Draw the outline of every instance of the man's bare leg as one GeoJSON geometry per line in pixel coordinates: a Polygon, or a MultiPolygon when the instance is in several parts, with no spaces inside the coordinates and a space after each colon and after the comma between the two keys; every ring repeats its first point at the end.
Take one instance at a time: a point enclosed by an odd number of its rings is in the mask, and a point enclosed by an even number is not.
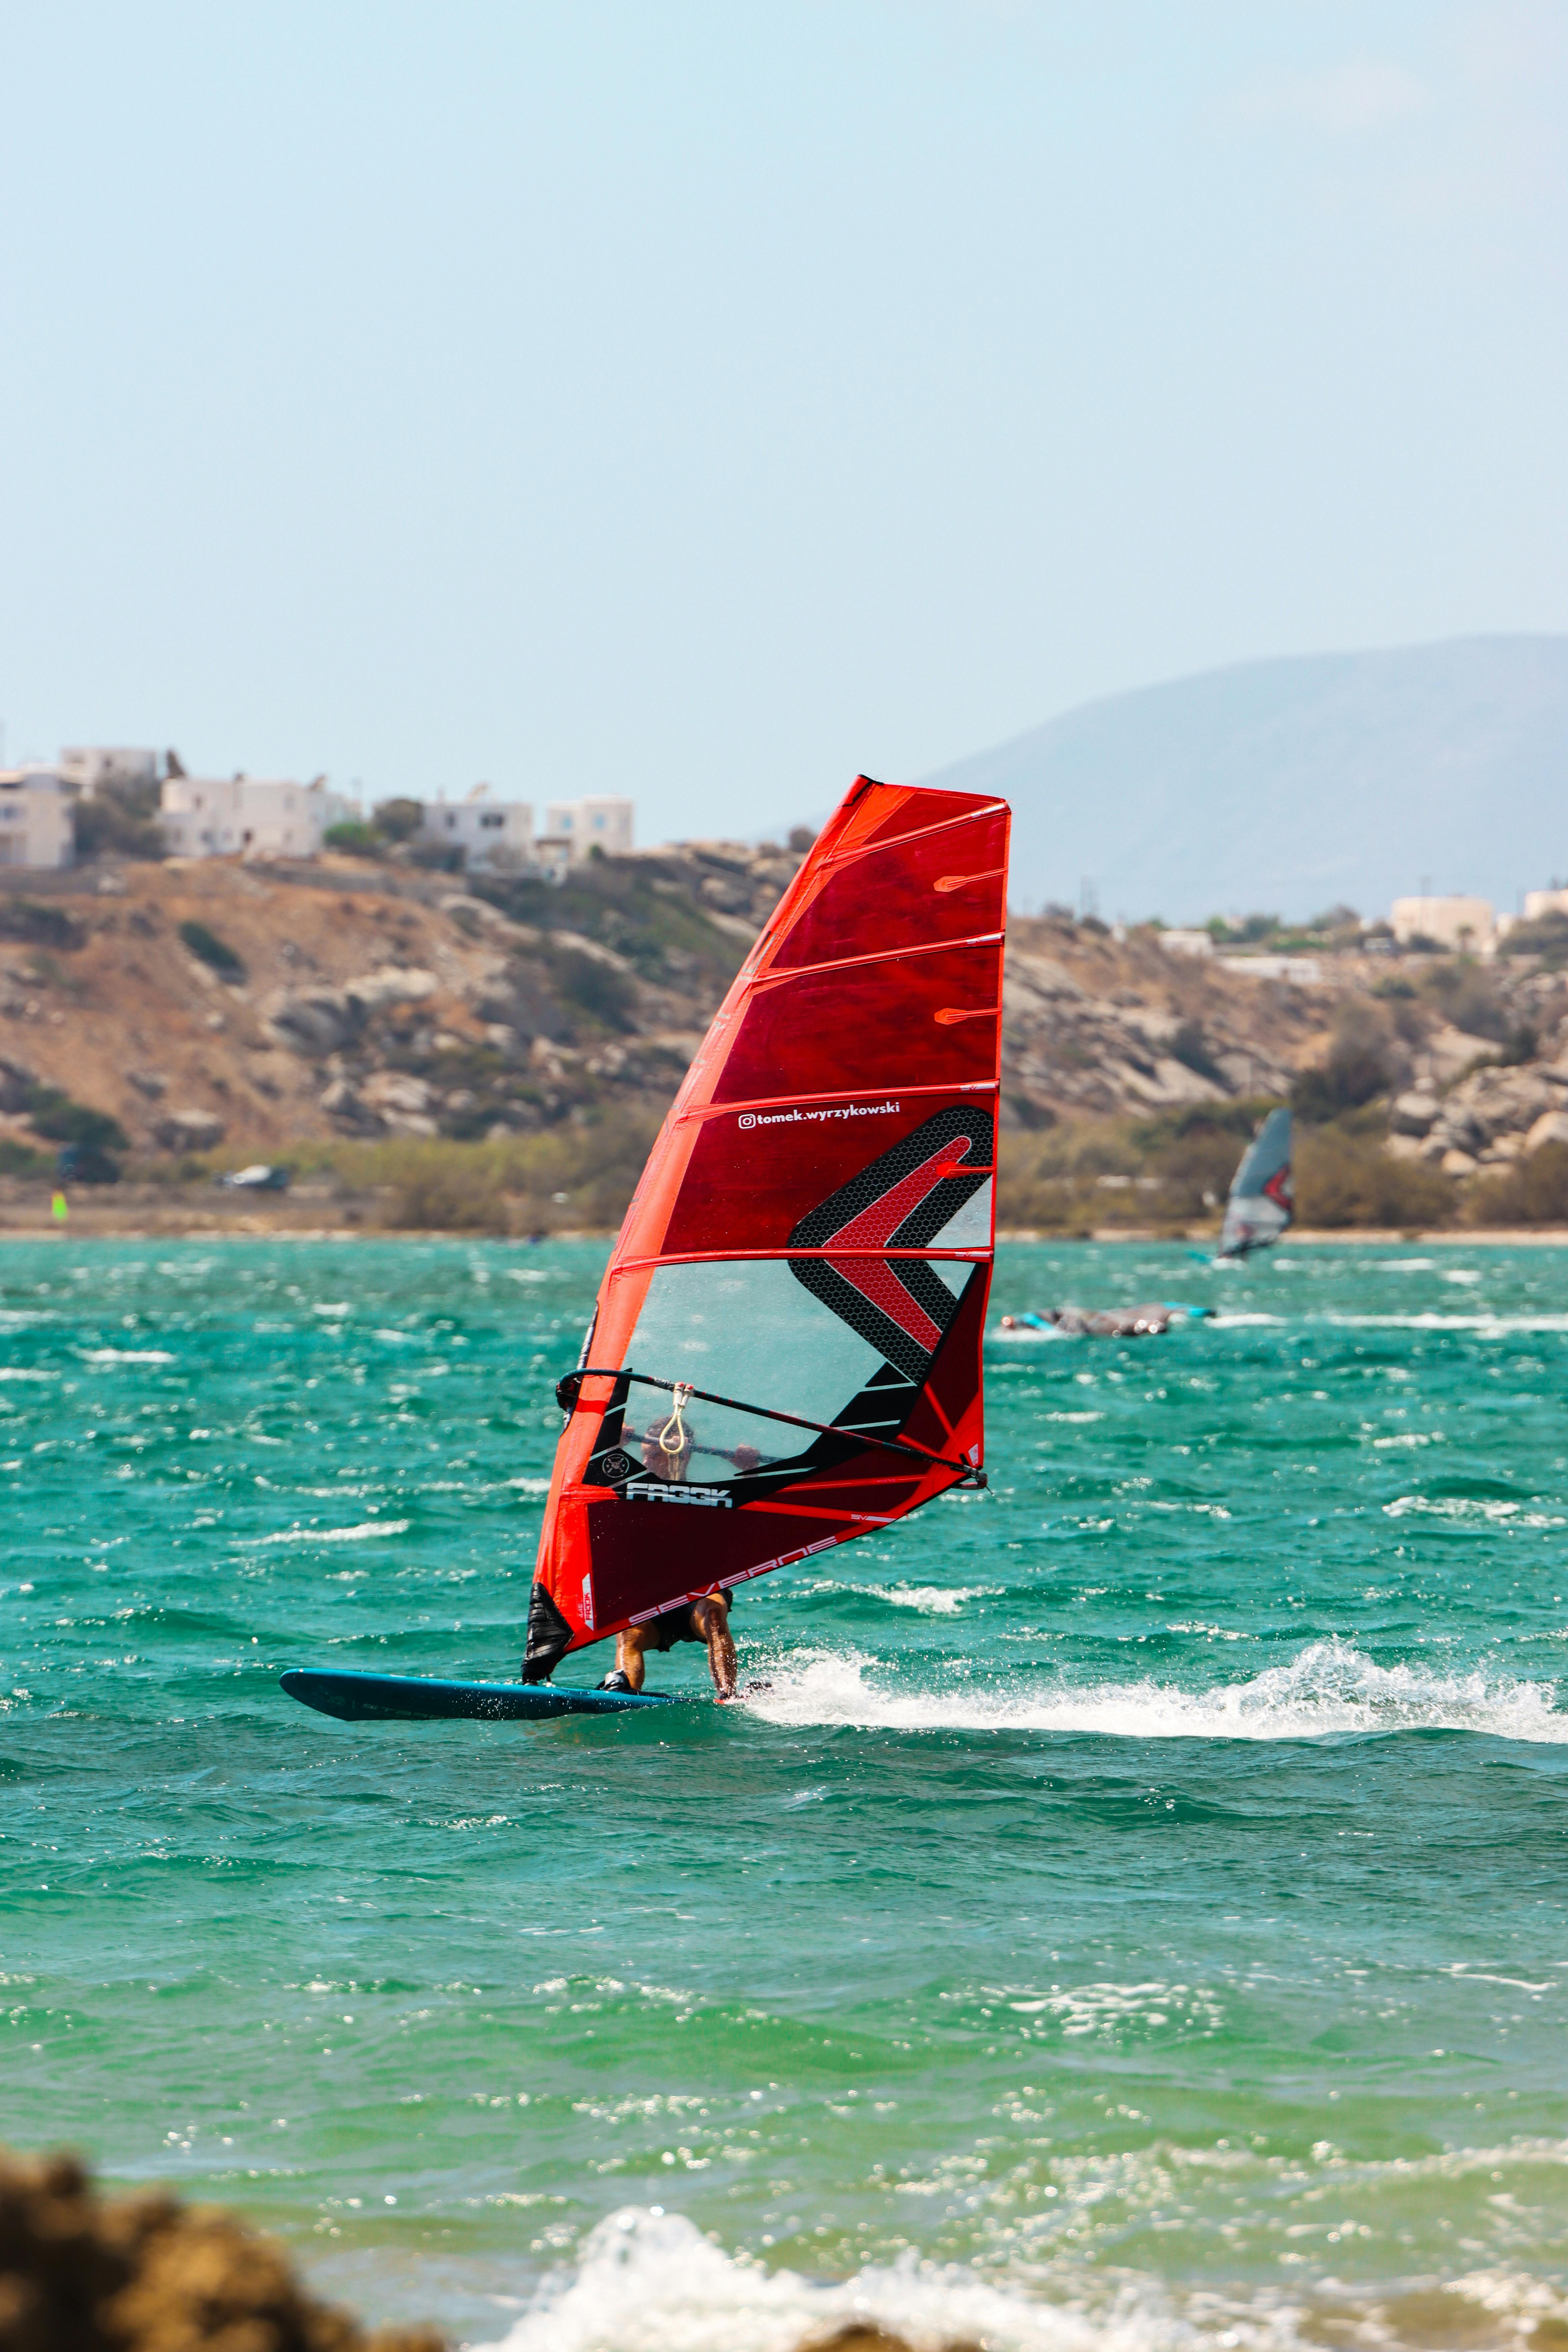
{"type": "Polygon", "coordinates": [[[707,1643],[710,1666],[718,1700],[722,1703],[736,1696],[737,1659],[733,1642],[729,1631],[729,1598],[721,1592],[700,1599],[692,1605],[692,1622],[707,1643]]]}
{"type": "Polygon", "coordinates": [[[622,1631],[616,1637],[616,1670],[624,1674],[633,1694],[641,1694],[646,1677],[645,1633],[643,1627],[634,1626],[622,1631]]]}

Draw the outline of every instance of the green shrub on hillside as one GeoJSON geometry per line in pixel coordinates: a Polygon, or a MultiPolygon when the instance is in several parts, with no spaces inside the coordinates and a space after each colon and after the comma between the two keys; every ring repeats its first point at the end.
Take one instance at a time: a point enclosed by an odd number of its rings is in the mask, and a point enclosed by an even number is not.
{"type": "Polygon", "coordinates": [[[627,1034],[635,1028],[636,985],[617,969],[575,950],[558,952],[551,961],[558,993],[607,1028],[627,1034]]]}
{"type": "Polygon", "coordinates": [[[375,826],[358,820],[346,820],[326,828],[323,836],[324,846],[342,853],[363,856],[376,856],[385,845],[384,837],[375,826]]]}
{"type": "Polygon", "coordinates": [[[143,796],[125,789],[102,785],[90,800],[78,800],[73,808],[74,842],[78,859],[86,861],[106,854],[143,861],[158,861],[168,855],[168,844],[156,814],[157,794],[153,786],[151,805],[142,805],[143,796]]]}
{"type": "Polygon", "coordinates": [[[0,898],[0,938],[66,951],[78,950],[85,943],[87,932],[64,908],[17,896],[0,898]]]}
{"type": "Polygon", "coordinates": [[[376,805],[372,813],[374,830],[385,842],[397,843],[405,841],[420,829],[424,819],[424,803],[418,800],[405,797],[394,797],[376,805]]]}
{"type": "Polygon", "coordinates": [[[1291,1091],[1291,1106],[1299,1119],[1308,1126],[1325,1124],[1361,1108],[1394,1087],[1406,1063],[1397,1038],[1397,1017],[1384,1003],[1351,996],[1336,1011],[1331,1045],[1325,1063],[1299,1071],[1291,1091]]]}
{"type": "Polygon", "coordinates": [[[31,1089],[26,1111],[36,1133],[50,1140],[77,1145],[87,1150],[100,1153],[128,1150],[130,1141],[119,1122],[111,1116],[74,1100],[61,1090],[41,1086],[31,1089]]]}
{"type": "Polygon", "coordinates": [[[1421,975],[1420,987],[1422,997],[1457,1028],[1468,1035],[1501,1044],[1510,1040],[1516,1024],[1489,972],[1469,956],[1447,958],[1428,967],[1421,975]]]}
{"type": "Polygon", "coordinates": [[[191,953],[227,981],[239,982],[245,978],[245,967],[241,959],[230,946],[199,920],[190,919],[179,925],[179,936],[191,953]]]}
{"type": "Polygon", "coordinates": [[[1374,1138],[1349,1133],[1341,1128],[1328,1127],[1304,1130],[1296,1139],[1294,1170],[1297,1215],[1309,1227],[1337,1228],[1362,1226],[1407,1228],[1437,1225],[1452,1217],[1457,1197],[1453,1181],[1427,1162],[1392,1158],[1374,1138]]]}
{"type": "Polygon", "coordinates": [[[1547,970],[1561,971],[1568,962],[1568,915],[1554,911],[1531,922],[1516,924],[1500,942],[1499,952],[1505,957],[1541,956],[1547,970]]]}
{"type": "Polygon", "coordinates": [[[1547,1143],[1500,1176],[1481,1180],[1469,1188],[1465,1200],[1466,1222],[1481,1225],[1568,1225],[1568,1145],[1547,1143]]]}
{"type": "Polygon", "coordinates": [[[568,1228],[609,1229],[619,1223],[658,1129],[659,1119],[647,1112],[612,1112],[535,1134],[474,1142],[417,1138],[306,1146],[295,1155],[300,1171],[330,1169],[350,1186],[380,1191],[387,1197],[386,1223],[396,1229],[524,1234],[568,1228]]]}
{"type": "Polygon", "coordinates": [[[0,1135],[0,1176],[22,1178],[42,1178],[52,1174],[55,1167],[55,1157],[38,1151],[11,1135],[0,1135]]]}

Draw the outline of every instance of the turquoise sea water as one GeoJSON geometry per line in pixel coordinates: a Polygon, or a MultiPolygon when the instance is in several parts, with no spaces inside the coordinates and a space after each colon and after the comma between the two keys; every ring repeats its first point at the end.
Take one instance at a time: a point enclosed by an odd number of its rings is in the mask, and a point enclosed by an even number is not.
{"type": "Polygon", "coordinates": [[[280,1667],[316,1661],[480,1676],[515,1674],[540,1507],[558,1424],[550,1385],[574,1357],[604,1253],[591,1244],[72,1244],[0,1250],[0,2136],[21,2147],[73,2141],[119,2180],[165,2179],[241,2206],[292,2237],[327,2290],[369,2312],[426,2312],[517,2352],[786,2350],[851,2311],[1001,2347],[1562,2344],[1568,2310],[1568,1252],[1295,1246],[1241,1272],[1205,1268],[1178,1249],[1016,1247],[1001,1254],[994,1307],[1183,1297],[1222,1310],[1155,1342],[995,1341],[991,1349],[990,1488],[746,1591],[735,1611],[744,1667],[772,1685],[729,1712],[708,1704],[698,1651],[659,1661],[659,1681],[700,1701],[675,1714],[539,1727],[343,1727],[278,1692],[280,1667]]]}

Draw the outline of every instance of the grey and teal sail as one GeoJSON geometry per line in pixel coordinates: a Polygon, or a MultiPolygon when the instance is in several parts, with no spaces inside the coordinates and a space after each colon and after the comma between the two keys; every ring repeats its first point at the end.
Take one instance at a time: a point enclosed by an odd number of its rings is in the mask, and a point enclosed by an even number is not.
{"type": "Polygon", "coordinates": [[[1294,1208],[1291,1166],[1291,1113],[1286,1106],[1269,1112],[1254,1137],[1237,1169],[1226,1207],[1218,1255],[1221,1259],[1239,1258],[1277,1242],[1293,1221],[1294,1208]]]}

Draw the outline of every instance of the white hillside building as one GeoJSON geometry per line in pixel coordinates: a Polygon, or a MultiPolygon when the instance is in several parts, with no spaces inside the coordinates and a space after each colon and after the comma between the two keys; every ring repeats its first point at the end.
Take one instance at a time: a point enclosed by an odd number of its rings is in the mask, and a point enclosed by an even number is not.
{"type": "Polygon", "coordinates": [[[533,814],[531,803],[492,800],[488,784],[478,785],[460,802],[447,803],[444,795],[425,803],[419,839],[461,851],[468,867],[492,866],[513,868],[526,865],[531,854],[533,814]]]}
{"type": "Polygon", "coordinates": [[[58,770],[30,763],[16,769],[0,771],[0,869],[61,868],[73,865],[75,851],[70,799],[58,770]]]}
{"type": "Polygon", "coordinates": [[[288,781],[236,777],[226,781],[176,775],[164,780],[161,794],[161,823],[172,854],[193,858],[225,856],[256,858],[311,858],[321,853],[325,833],[332,825],[359,815],[358,803],[328,788],[322,779],[308,786],[288,781]]]}
{"type": "Polygon", "coordinates": [[[118,746],[64,747],[58,755],[58,771],[67,786],[74,788],[83,799],[90,799],[104,786],[129,788],[154,786],[158,780],[158,754],[152,749],[118,746]]]}
{"type": "Polygon", "coordinates": [[[606,856],[629,854],[633,846],[634,803],[630,798],[589,796],[575,802],[554,803],[547,804],[544,839],[566,842],[571,863],[581,863],[596,845],[606,856]]]}
{"type": "Polygon", "coordinates": [[[1493,947],[1496,926],[1492,903],[1480,898],[1457,895],[1407,897],[1394,900],[1389,925],[1401,945],[1418,938],[1429,939],[1441,948],[1454,951],[1484,952],[1493,947]]]}

